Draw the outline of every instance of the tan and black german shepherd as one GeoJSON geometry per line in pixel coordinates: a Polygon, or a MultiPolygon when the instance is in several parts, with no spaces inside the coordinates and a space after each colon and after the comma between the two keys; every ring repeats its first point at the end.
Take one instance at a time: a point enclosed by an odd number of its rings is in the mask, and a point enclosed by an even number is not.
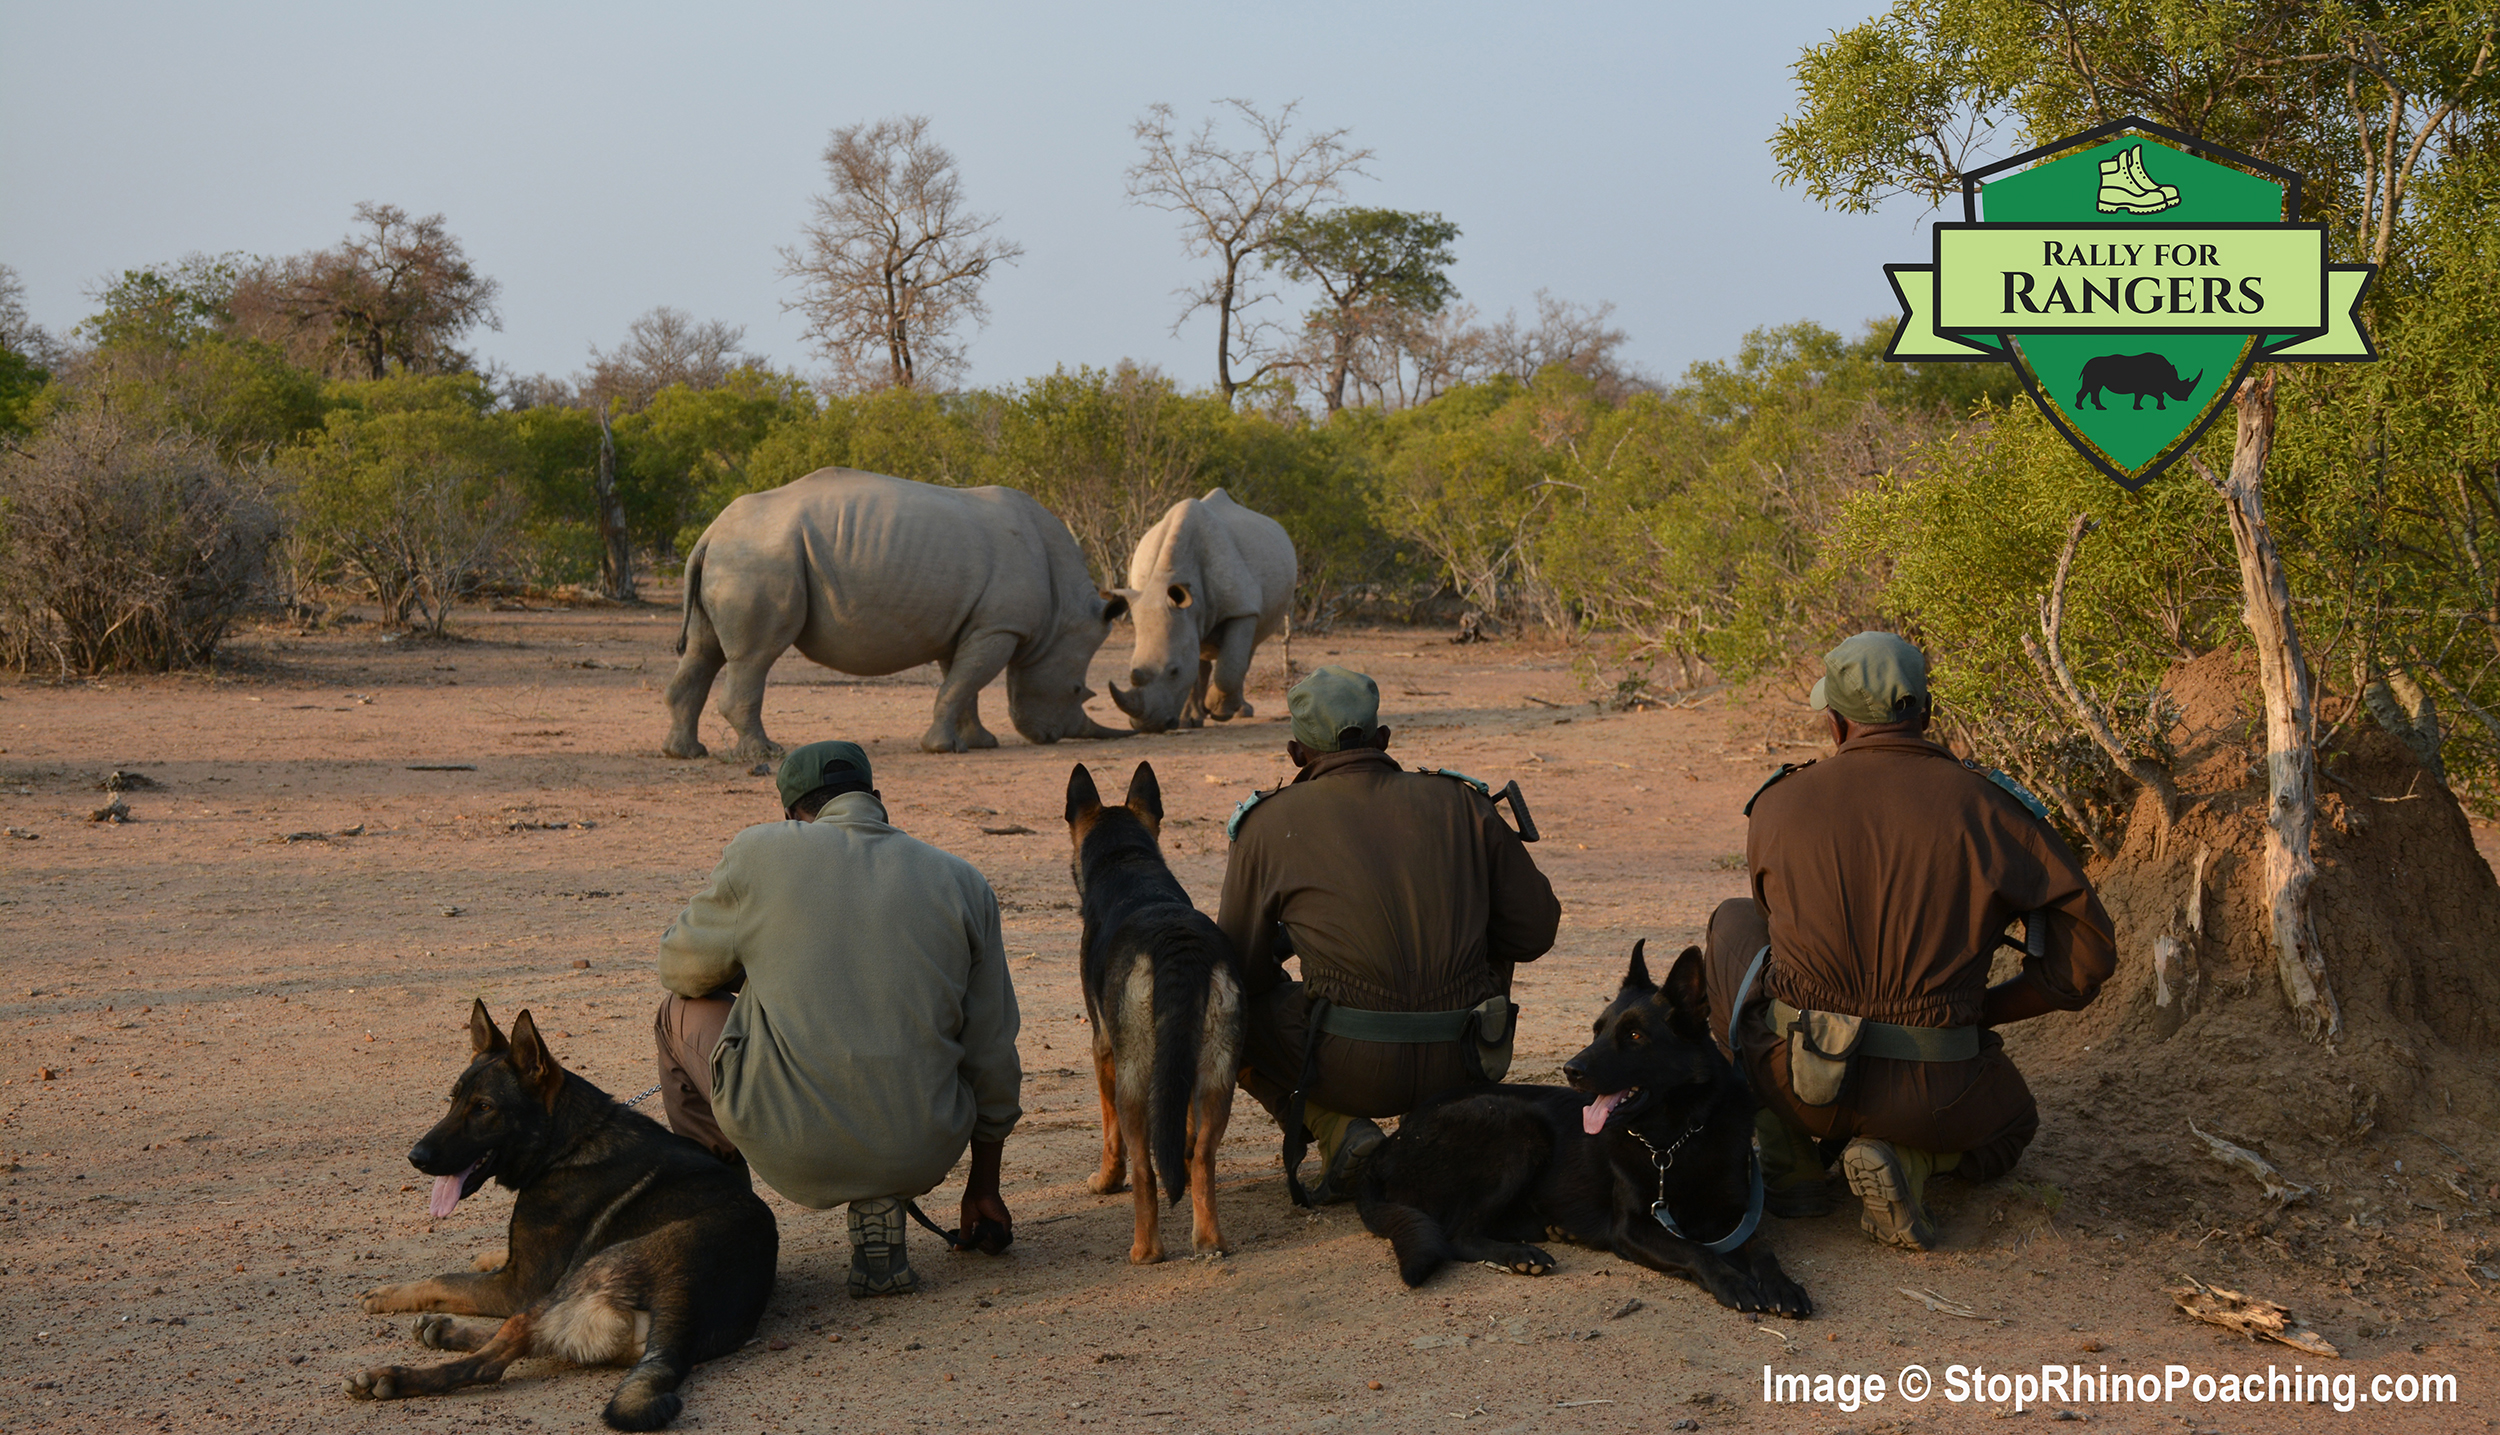
{"type": "Polygon", "coordinates": [[[651,1430],[667,1425],[682,1408],[677,1390],[694,1364],[733,1352],[753,1333],[771,1292],[777,1256],[777,1224],[744,1170],[624,1106],[552,1058],[526,1009],[516,1018],[508,1041],[480,1000],[471,1013],[472,1059],[451,1090],[449,1112],[408,1153],[413,1166],[436,1178],[431,1209],[440,1218],[491,1178],[518,1193],[501,1267],[376,1288],[362,1297],[368,1313],[423,1312],[413,1330],[420,1345],[471,1355],[434,1366],[383,1366],[346,1377],[346,1393],[356,1399],[396,1399],[496,1381],[515,1359],[546,1355],[582,1363],[633,1363],[602,1415],[617,1430],[651,1430]]]}
{"type": "Polygon", "coordinates": [[[1163,809],[1152,766],[1140,763],[1121,806],[1104,806],[1089,771],[1080,763],[1070,775],[1065,813],[1074,849],[1072,870],[1082,903],[1081,977],[1093,1041],[1103,1124],[1102,1161],[1088,1188],[1104,1194],[1134,1185],[1132,1263],[1163,1260],[1155,1173],[1176,1205],[1185,1189],[1193,1197],[1193,1249],[1205,1253],[1224,1249],[1214,1201],[1214,1158],[1229,1119],[1243,1046],[1243,1016],[1237,958],[1224,934],[1192,904],[1161,856],[1158,838],[1163,809]]]}

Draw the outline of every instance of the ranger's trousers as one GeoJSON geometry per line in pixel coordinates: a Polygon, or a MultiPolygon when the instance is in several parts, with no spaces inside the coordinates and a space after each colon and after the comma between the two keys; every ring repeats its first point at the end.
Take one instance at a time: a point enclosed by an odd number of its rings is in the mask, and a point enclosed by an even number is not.
{"type": "MultiPolygon", "coordinates": [[[[1403,1115],[1433,1095],[1469,1083],[1457,1043],[1394,1043],[1363,1041],[1321,1033],[1317,1082],[1306,1098],[1309,1104],[1349,1116],[1378,1117],[1403,1115]]],[[[1241,1086],[1282,1124],[1292,1091],[1299,1083],[1305,1061],[1309,1008],[1306,990],[1301,982],[1283,982],[1264,995],[1245,1001],[1246,1051],[1241,1086]]]]}
{"type": "Polygon", "coordinates": [[[696,1141],[726,1160],[736,1156],[738,1151],[722,1132],[712,1108],[710,1058],[735,1004],[730,997],[687,998],[672,993],[663,1000],[656,1014],[654,1026],[658,1075],[667,1124],[672,1131],[696,1141]]]}
{"type": "MultiPolygon", "coordinates": [[[[1860,1056],[1838,1102],[1817,1108],[1797,1101],[1790,1084],[1787,1040],[1768,1029],[1768,997],[1758,979],[1737,1022],[1739,1059],[1763,1105],[1787,1124],[1820,1140],[1842,1142],[1860,1135],[1929,1152],[1963,1154],[1955,1175],[1982,1182],[2009,1171],[2037,1132],[2040,1119],[2033,1096],[1994,1030],[1981,1029],[1979,1055],[1961,1062],[1924,1062],[1860,1056]]],[[[1730,1010],[1748,965],[1768,941],[1767,913],[1749,897],[1723,902],[1712,914],[1704,944],[1713,1036],[1727,1052],[1730,1010]]]]}

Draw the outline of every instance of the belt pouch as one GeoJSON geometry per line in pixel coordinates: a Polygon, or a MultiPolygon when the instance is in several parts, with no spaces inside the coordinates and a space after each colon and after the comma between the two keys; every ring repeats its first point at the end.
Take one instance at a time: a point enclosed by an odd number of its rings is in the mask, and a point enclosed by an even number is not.
{"type": "Polygon", "coordinates": [[[1800,1103],[1810,1107],[1828,1106],[1839,1100],[1846,1086],[1854,1054],[1864,1035],[1863,1017],[1818,1011],[1800,1011],[1788,1031],[1790,1089],[1800,1103]]]}

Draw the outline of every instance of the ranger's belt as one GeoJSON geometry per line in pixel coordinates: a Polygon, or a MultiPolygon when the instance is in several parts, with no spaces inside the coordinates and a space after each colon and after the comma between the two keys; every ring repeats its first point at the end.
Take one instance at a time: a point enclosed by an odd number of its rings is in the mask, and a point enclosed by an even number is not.
{"type": "MultiPolygon", "coordinates": [[[[1979,1028],[1975,1026],[1953,1027],[1914,1027],[1868,1019],[1862,1022],[1862,1037],[1855,1051],[1860,1054],[1895,1060],[1944,1063],[1972,1060],[1979,1054],[1979,1028]]],[[[1802,1012],[1777,998],[1771,998],[1770,1005],[1774,1031],[1787,1031],[1800,1019],[1802,1012]]]]}
{"type": "Polygon", "coordinates": [[[1474,1007],[1448,1011],[1412,1012],[1389,1012],[1362,1010],[1331,1004],[1320,1018],[1319,1030],[1341,1038],[1384,1043],[1419,1044],[1454,1042],[1466,1035],[1474,1007]]]}

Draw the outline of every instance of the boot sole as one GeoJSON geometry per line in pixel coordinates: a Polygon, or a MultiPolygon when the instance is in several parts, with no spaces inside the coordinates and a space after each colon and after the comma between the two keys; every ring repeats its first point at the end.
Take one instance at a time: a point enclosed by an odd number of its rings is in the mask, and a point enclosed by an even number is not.
{"type": "Polygon", "coordinates": [[[898,1273],[890,1273],[883,1278],[873,1279],[861,1272],[853,1272],[847,1280],[847,1294],[855,1300],[877,1297],[917,1293],[917,1274],[907,1269],[898,1273]]]}
{"type": "Polygon", "coordinates": [[[1841,1163],[1850,1190],[1863,1204],[1859,1220],[1863,1231],[1880,1243],[1915,1251],[1931,1251],[1937,1243],[1936,1231],[1921,1214],[1905,1220],[1899,1213],[1917,1211],[1910,1197],[1907,1177],[1895,1157],[1872,1146],[1854,1142],[1844,1151],[1841,1163]]]}

